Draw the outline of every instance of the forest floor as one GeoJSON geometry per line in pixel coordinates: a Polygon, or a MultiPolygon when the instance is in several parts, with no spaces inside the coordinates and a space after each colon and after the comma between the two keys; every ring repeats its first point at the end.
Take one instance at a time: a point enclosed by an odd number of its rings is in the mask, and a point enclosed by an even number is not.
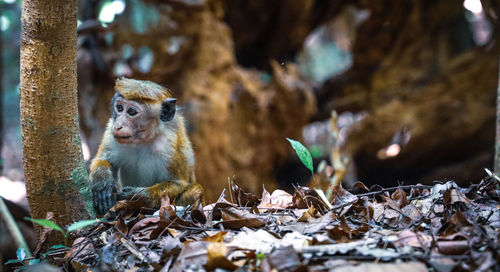
{"type": "Polygon", "coordinates": [[[89,229],[83,230],[70,248],[53,248],[43,256],[68,270],[71,265],[76,271],[213,271],[218,269],[234,271],[354,271],[499,271],[500,255],[500,214],[499,209],[500,179],[490,172],[480,183],[462,189],[452,181],[432,186],[414,185],[391,188],[373,187],[369,189],[359,181],[350,192],[340,187],[333,188],[333,201],[327,204],[322,192],[305,187],[297,187],[292,195],[278,189],[271,194],[265,190],[260,200],[256,195],[244,192],[237,184],[232,183],[226,199],[224,191],[218,202],[199,210],[173,206],[167,198],[163,198],[161,209],[156,212],[142,208],[142,201],[120,201],[103,220],[89,229]]]}

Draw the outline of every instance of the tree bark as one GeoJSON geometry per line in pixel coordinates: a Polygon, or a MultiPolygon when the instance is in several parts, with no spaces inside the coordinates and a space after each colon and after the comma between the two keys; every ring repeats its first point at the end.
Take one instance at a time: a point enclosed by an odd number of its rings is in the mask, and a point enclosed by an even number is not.
{"type": "MultiPolygon", "coordinates": [[[[3,122],[3,108],[4,110],[3,101],[3,53],[2,55],[3,49],[3,39],[1,31],[0,33],[0,176],[2,176],[4,162],[2,158],[3,136],[4,127],[3,122]]],[[[3,14],[3,3],[0,3],[0,15],[3,14]]],[[[0,31],[2,24],[0,19],[0,21],[0,31]]]]}
{"type": "MultiPolygon", "coordinates": [[[[33,218],[45,218],[47,211],[56,213],[56,223],[63,226],[76,220],[86,218],[93,214],[87,182],[88,175],[82,155],[77,104],[77,80],[76,65],[77,49],[76,44],[77,1],[25,0],[22,5],[21,64],[20,78],[21,106],[21,121],[24,168],[29,206],[33,218]]],[[[53,234],[49,237],[48,244],[62,242],[62,235],[53,234]]],[[[37,238],[40,234],[40,228],[37,228],[37,238]]]]}
{"type": "Polygon", "coordinates": [[[500,60],[499,62],[499,69],[498,78],[497,93],[496,114],[496,130],[495,147],[494,166],[494,170],[496,175],[500,175],[500,60]]]}

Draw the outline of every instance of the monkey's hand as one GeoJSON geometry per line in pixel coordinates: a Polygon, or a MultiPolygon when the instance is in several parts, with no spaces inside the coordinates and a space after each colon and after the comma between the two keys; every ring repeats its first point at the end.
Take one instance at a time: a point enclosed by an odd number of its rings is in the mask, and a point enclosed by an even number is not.
{"type": "Polygon", "coordinates": [[[191,205],[196,208],[197,208],[201,205],[203,205],[203,195],[204,191],[202,186],[200,184],[196,183],[191,183],[184,192],[183,192],[178,196],[176,201],[181,205],[191,205]]]}
{"type": "Polygon", "coordinates": [[[116,202],[116,190],[115,183],[110,170],[101,168],[97,171],[91,172],[90,178],[93,197],[94,208],[99,215],[105,214],[116,202]]]}
{"type": "Polygon", "coordinates": [[[143,200],[146,207],[152,207],[151,200],[151,199],[147,193],[146,188],[144,187],[140,187],[124,186],[121,192],[119,192],[117,196],[118,200],[139,200],[139,199],[143,200]]]}
{"type": "Polygon", "coordinates": [[[116,188],[114,185],[114,181],[102,180],[104,181],[97,182],[93,184],[92,189],[93,194],[94,208],[98,214],[105,214],[116,202],[116,188]]]}
{"type": "Polygon", "coordinates": [[[119,200],[130,199],[138,198],[147,197],[146,193],[146,189],[145,187],[141,187],[125,186],[124,188],[123,186],[122,192],[118,193],[118,198],[119,200]]]}
{"type": "Polygon", "coordinates": [[[159,208],[161,203],[162,196],[166,194],[170,199],[178,205],[183,206],[192,205],[196,207],[203,203],[202,197],[203,193],[203,188],[197,183],[186,184],[185,182],[173,182],[167,181],[146,188],[144,187],[132,187],[126,186],[121,190],[123,191],[118,193],[118,199],[121,200],[125,199],[132,200],[143,200],[145,207],[152,208],[159,208]]]}

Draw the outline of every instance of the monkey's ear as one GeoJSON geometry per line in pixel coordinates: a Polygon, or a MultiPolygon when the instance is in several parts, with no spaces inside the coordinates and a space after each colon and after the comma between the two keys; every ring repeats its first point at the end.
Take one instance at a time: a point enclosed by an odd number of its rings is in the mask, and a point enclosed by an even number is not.
{"type": "Polygon", "coordinates": [[[175,114],[176,108],[176,103],[177,99],[173,98],[168,98],[162,102],[160,117],[160,120],[164,121],[168,121],[172,120],[175,114]]]}

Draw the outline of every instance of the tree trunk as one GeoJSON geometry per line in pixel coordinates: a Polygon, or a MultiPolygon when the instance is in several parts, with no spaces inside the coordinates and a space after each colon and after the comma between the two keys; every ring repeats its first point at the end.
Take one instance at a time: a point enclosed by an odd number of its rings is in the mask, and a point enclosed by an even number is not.
{"type": "Polygon", "coordinates": [[[494,166],[494,170],[497,175],[500,175],[500,64],[499,66],[498,81],[497,89],[497,93],[496,114],[496,130],[495,149],[494,166]]]}
{"type": "MultiPolygon", "coordinates": [[[[21,120],[24,170],[30,210],[33,218],[45,218],[47,211],[56,213],[56,223],[63,226],[76,220],[86,218],[93,214],[87,182],[87,174],[82,155],[77,104],[77,83],[76,64],[77,50],[76,43],[77,1],[25,0],[22,7],[21,62],[21,88],[21,120]]],[[[62,236],[51,235],[48,244],[62,241],[62,236]]],[[[40,236],[40,228],[36,235],[40,236]]]]}
{"type": "MultiPolygon", "coordinates": [[[[2,33],[0,31],[0,176],[2,176],[4,162],[2,158],[3,136],[4,127],[3,126],[3,108],[4,110],[3,101],[3,56],[2,51],[3,53],[3,49],[2,45],[3,41],[2,33]]],[[[3,14],[3,3],[0,3],[0,15],[3,14]]],[[[0,19],[0,29],[1,31],[2,24],[0,19]]]]}

